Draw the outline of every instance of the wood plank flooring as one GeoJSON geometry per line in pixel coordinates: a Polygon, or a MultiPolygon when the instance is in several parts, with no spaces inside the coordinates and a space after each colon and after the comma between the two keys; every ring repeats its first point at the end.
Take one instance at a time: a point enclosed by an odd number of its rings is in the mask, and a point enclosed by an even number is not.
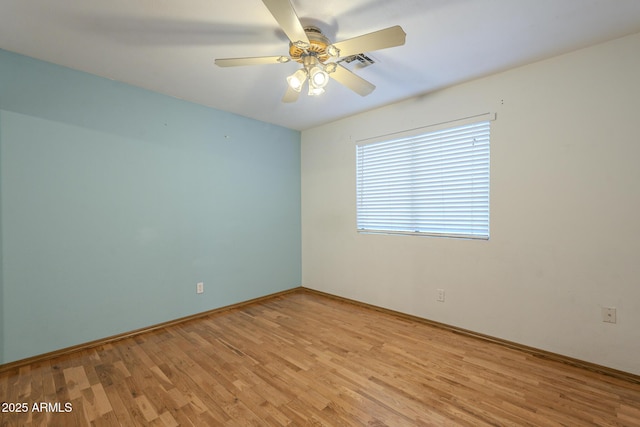
{"type": "Polygon", "coordinates": [[[293,426],[459,426],[499,425],[504,426],[640,426],[640,385],[549,360],[389,314],[307,292],[297,292],[53,359],[0,373],[1,426],[293,426]],[[24,412],[16,412],[16,404],[28,406],[24,412]]]}

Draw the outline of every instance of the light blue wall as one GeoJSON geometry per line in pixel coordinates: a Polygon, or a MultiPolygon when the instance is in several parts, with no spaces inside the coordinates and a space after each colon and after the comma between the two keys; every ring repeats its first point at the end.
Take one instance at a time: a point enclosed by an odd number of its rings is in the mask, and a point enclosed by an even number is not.
{"type": "Polygon", "coordinates": [[[0,50],[0,178],[1,294],[0,363],[6,363],[299,286],[301,282],[300,225],[300,132],[237,116],[0,50]],[[197,281],[205,282],[205,294],[195,295],[197,281]]]}
{"type": "Polygon", "coordinates": [[[0,364],[2,364],[4,359],[4,327],[5,323],[4,316],[4,285],[3,272],[4,268],[2,251],[3,245],[4,247],[2,236],[2,184],[3,180],[2,169],[2,113],[0,109],[0,364]]]}

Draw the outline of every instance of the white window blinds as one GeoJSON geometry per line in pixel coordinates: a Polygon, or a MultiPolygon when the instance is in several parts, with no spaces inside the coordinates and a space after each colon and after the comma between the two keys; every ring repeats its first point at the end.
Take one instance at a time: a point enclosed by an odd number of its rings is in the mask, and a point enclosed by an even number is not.
{"type": "Polygon", "coordinates": [[[461,125],[414,136],[366,144],[357,146],[357,227],[360,232],[404,234],[420,234],[485,239],[489,239],[489,175],[490,121],[461,125]]]}

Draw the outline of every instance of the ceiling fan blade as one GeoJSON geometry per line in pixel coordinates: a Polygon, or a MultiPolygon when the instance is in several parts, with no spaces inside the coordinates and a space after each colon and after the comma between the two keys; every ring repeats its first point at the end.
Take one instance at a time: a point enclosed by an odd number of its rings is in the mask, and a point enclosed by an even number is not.
{"type": "Polygon", "coordinates": [[[407,36],[401,26],[394,26],[385,29],[363,35],[335,43],[334,46],[340,50],[340,57],[348,56],[403,45],[407,36]]]}
{"type": "Polygon", "coordinates": [[[221,67],[227,67],[240,66],[253,65],[274,64],[288,62],[290,61],[290,58],[281,56],[272,56],[268,57],[256,57],[234,58],[215,59],[215,64],[221,67]]]}
{"type": "Polygon", "coordinates": [[[287,103],[292,103],[297,101],[299,97],[300,93],[300,92],[296,91],[293,89],[288,85],[287,86],[287,90],[283,98],[282,97],[282,102],[287,103]]]}
{"type": "Polygon", "coordinates": [[[336,64],[337,66],[333,72],[328,75],[348,88],[361,95],[361,96],[365,96],[371,93],[375,89],[375,85],[351,72],[351,71],[339,64],[336,64]]]}
{"type": "Polygon", "coordinates": [[[299,19],[292,5],[289,0],[263,0],[264,3],[292,43],[302,42],[309,46],[309,40],[299,19]]]}

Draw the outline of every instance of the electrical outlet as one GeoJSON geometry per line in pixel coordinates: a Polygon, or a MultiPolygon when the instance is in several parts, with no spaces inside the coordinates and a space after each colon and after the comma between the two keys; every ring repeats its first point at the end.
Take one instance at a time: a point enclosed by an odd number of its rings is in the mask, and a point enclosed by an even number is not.
{"type": "Polygon", "coordinates": [[[199,294],[200,294],[204,293],[204,283],[202,282],[198,282],[196,288],[196,293],[199,294]]]}
{"type": "Polygon", "coordinates": [[[615,307],[602,307],[602,320],[603,322],[612,323],[616,323],[617,319],[616,320],[617,315],[615,307]]]}
{"type": "Polygon", "coordinates": [[[437,301],[440,302],[444,302],[445,300],[445,291],[442,289],[437,289],[437,301]]]}

